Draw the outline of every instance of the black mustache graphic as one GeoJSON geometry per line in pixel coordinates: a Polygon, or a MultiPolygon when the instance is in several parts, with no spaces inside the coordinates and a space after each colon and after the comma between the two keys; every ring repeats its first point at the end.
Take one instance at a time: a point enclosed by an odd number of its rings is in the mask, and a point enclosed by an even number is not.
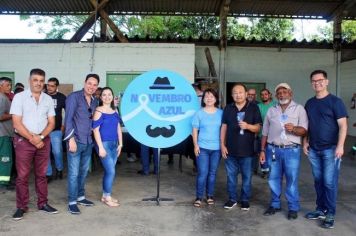
{"type": "Polygon", "coordinates": [[[172,125],[170,125],[170,129],[168,129],[165,127],[157,127],[153,129],[151,127],[153,126],[149,125],[146,128],[146,133],[151,137],[157,137],[161,135],[166,138],[168,138],[174,135],[175,131],[175,127],[172,125]]]}

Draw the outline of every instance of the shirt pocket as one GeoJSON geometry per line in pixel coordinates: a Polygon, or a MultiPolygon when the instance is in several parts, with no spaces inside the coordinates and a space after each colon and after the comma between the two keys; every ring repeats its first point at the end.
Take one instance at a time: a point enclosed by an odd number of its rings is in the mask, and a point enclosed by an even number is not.
{"type": "Polygon", "coordinates": [[[299,118],[297,114],[290,114],[292,115],[288,115],[288,118],[286,123],[291,123],[296,126],[300,125],[299,124],[299,118]]]}

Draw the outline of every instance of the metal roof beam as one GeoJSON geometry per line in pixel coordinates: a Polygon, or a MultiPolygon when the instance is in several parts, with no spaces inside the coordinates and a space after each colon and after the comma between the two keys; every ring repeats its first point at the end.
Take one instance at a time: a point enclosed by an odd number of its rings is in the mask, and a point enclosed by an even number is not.
{"type": "MultiPolygon", "coordinates": [[[[127,43],[128,41],[126,37],[124,35],[115,24],[109,17],[109,15],[103,9],[99,9],[101,10],[98,10],[98,13],[103,20],[106,21],[106,22],[113,31],[120,42],[127,43]]],[[[96,7],[96,0],[90,0],[91,4],[96,7]]],[[[110,1],[108,0],[103,0],[106,1],[110,1]]],[[[94,36],[95,38],[95,35],[94,36]]]]}
{"type": "Polygon", "coordinates": [[[355,5],[356,5],[356,0],[346,0],[344,1],[330,14],[331,15],[326,17],[327,21],[331,21],[335,19],[335,18],[339,16],[343,17],[347,15],[347,11],[355,5]]]}
{"type": "MultiPolygon", "coordinates": [[[[95,22],[97,14],[96,10],[99,11],[105,7],[108,3],[111,0],[104,0],[100,2],[100,3],[97,7],[89,16],[83,24],[72,37],[71,40],[73,42],[79,42],[93,25],[95,22]]],[[[96,6],[96,1],[95,4],[96,6]]]]}

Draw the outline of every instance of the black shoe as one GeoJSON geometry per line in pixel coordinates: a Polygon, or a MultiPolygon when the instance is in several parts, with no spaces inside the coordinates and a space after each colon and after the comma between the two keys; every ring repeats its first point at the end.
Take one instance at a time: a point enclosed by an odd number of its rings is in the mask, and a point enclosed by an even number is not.
{"type": "Polygon", "coordinates": [[[173,165],[174,163],[173,157],[169,157],[168,161],[167,162],[168,165],[173,165]]]}
{"type": "Polygon", "coordinates": [[[297,211],[289,210],[288,213],[288,220],[292,220],[297,219],[298,215],[297,211]]]}
{"type": "Polygon", "coordinates": [[[227,201],[224,205],[224,208],[227,209],[231,209],[238,204],[237,203],[237,202],[231,200],[227,201]]]}
{"type": "Polygon", "coordinates": [[[84,199],[76,202],[80,205],[87,206],[94,206],[94,203],[93,202],[86,199],[84,199]]]}
{"type": "Polygon", "coordinates": [[[138,172],[137,170],[137,174],[144,175],[149,175],[149,173],[145,173],[143,170],[139,170],[138,172]]]}
{"type": "Polygon", "coordinates": [[[47,184],[50,184],[48,183],[52,182],[53,178],[52,176],[46,176],[47,180],[47,184]]]}
{"type": "Polygon", "coordinates": [[[52,207],[48,204],[43,205],[40,209],[39,207],[39,210],[49,214],[57,214],[58,212],[58,210],[52,207]]]}
{"type": "Polygon", "coordinates": [[[262,171],[260,176],[262,177],[260,178],[267,179],[269,176],[269,171],[262,171]]]}
{"type": "Polygon", "coordinates": [[[327,214],[326,217],[321,226],[324,228],[329,229],[335,228],[334,227],[334,216],[329,214],[327,214]]]}
{"type": "Polygon", "coordinates": [[[263,215],[268,216],[273,215],[277,212],[281,211],[281,208],[275,208],[271,206],[263,213],[263,215]]]}
{"type": "Polygon", "coordinates": [[[58,179],[62,180],[63,178],[63,171],[58,171],[57,169],[55,177],[56,181],[58,179]]]}
{"type": "Polygon", "coordinates": [[[14,214],[12,218],[17,221],[22,219],[25,212],[25,211],[19,208],[18,208],[14,214]]]}
{"type": "Polygon", "coordinates": [[[78,204],[71,204],[73,205],[68,205],[68,212],[72,213],[70,214],[74,214],[76,215],[80,214],[80,211],[77,205],[78,204]]]}
{"type": "Polygon", "coordinates": [[[246,211],[248,211],[250,208],[249,202],[247,201],[242,201],[241,204],[241,210],[246,211]]]}
{"type": "Polygon", "coordinates": [[[324,211],[316,210],[315,211],[309,212],[305,215],[306,218],[310,220],[322,219],[323,221],[326,217],[326,215],[324,211]]]}

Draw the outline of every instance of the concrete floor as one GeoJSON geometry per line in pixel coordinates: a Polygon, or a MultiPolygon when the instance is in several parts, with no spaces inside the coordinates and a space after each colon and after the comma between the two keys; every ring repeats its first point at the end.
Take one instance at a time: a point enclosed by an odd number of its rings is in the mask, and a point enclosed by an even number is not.
{"type": "MultiPolygon", "coordinates": [[[[163,155],[161,162],[161,197],[174,197],[174,202],[162,202],[158,207],[155,202],[143,202],[142,198],[156,196],[156,176],[140,176],[135,173],[140,167],[139,163],[127,163],[125,156],[121,157],[122,164],[117,166],[117,176],[113,191],[113,196],[120,198],[121,206],[117,208],[110,208],[100,202],[102,172],[101,168],[88,175],[87,186],[87,198],[95,201],[95,207],[80,207],[82,214],[77,216],[71,215],[67,212],[66,197],[66,180],[56,180],[49,184],[49,203],[61,211],[56,215],[50,215],[37,211],[33,180],[31,181],[30,196],[30,210],[21,221],[14,222],[11,217],[15,209],[15,192],[3,190],[0,194],[0,235],[31,235],[35,236],[46,235],[148,235],[261,235],[265,236],[286,235],[290,236],[299,235],[356,235],[356,185],[355,176],[356,161],[351,158],[351,154],[347,153],[343,161],[339,184],[339,193],[335,228],[330,230],[319,228],[320,222],[306,220],[303,216],[307,211],[314,209],[315,195],[310,167],[307,159],[303,158],[300,176],[301,211],[297,220],[291,221],[286,220],[287,208],[283,195],[283,211],[268,217],[262,215],[269,202],[269,192],[267,181],[255,175],[253,179],[253,194],[250,211],[244,212],[237,207],[231,210],[223,210],[223,204],[227,199],[225,169],[222,161],[220,166],[216,188],[216,206],[209,207],[205,203],[201,209],[193,208],[192,203],[195,197],[195,177],[192,173],[192,164],[190,160],[183,158],[183,174],[178,170],[178,156],[173,166],[167,166],[167,156],[163,155]]],[[[355,139],[348,138],[345,152],[348,152],[355,139]]]]}

